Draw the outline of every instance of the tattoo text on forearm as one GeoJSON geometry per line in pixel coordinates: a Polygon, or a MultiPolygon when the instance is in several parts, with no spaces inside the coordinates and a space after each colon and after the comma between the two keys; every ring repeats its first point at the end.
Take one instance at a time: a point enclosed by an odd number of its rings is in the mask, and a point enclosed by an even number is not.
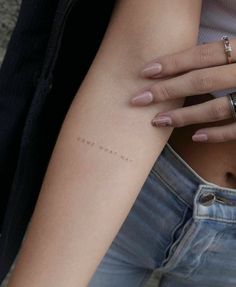
{"type": "Polygon", "coordinates": [[[113,150],[107,147],[102,146],[102,145],[90,140],[86,139],[82,137],[78,136],[77,139],[78,142],[88,145],[92,147],[95,147],[102,151],[112,155],[117,156],[121,159],[128,162],[133,162],[133,160],[129,158],[124,155],[117,152],[118,151],[113,151],[113,150]]]}

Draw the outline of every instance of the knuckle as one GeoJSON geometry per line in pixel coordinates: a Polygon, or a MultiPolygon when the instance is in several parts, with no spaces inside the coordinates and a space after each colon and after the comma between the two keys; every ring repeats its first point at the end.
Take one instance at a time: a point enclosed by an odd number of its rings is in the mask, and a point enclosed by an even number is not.
{"type": "Polygon", "coordinates": [[[200,45],[196,50],[196,56],[199,60],[199,63],[202,65],[208,65],[214,63],[213,58],[214,53],[213,52],[212,46],[208,44],[204,44],[206,45],[200,45]]]}
{"type": "Polygon", "coordinates": [[[223,142],[227,141],[229,138],[229,133],[225,131],[222,131],[221,134],[218,135],[218,141],[223,142]]]}
{"type": "Polygon", "coordinates": [[[207,72],[201,73],[203,72],[190,72],[190,75],[192,83],[193,88],[195,92],[200,93],[205,93],[212,90],[213,86],[213,80],[211,74],[207,72]]]}
{"type": "Polygon", "coordinates": [[[171,113],[172,123],[174,127],[182,127],[186,125],[187,123],[186,124],[186,119],[183,114],[184,113],[182,113],[179,111],[174,111],[171,113]]]}
{"type": "Polygon", "coordinates": [[[169,74],[172,74],[180,70],[181,64],[178,58],[178,56],[174,55],[169,55],[167,59],[169,60],[167,60],[168,64],[167,62],[167,67],[168,67],[166,72],[169,74]]]}
{"type": "Polygon", "coordinates": [[[164,101],[170,99],[171,97],[167,87],[166,86],[162,84],[158,84],[158,85],[152,87],[151,90],[151,91],[154,95],[155,100],[158,101],[164,101]]]}
{"type": "Polygon", "coordinates": [[[217,101],[213,104],[212,104],[209,112],[210,112],[211,119],[215,120],[219,120],[225,118],[228,112],[226,107],[224,106],[226,105],[222,105],[221,101],[217,101]]]}
{"type": "Polygon", "coordinates": [[[231,76],[232,76],[234,80],[236,77],[236,63],[235,63],[233,64],[232,65],[231,76]]]}
{"type": "Polygon", "coordinates": [[[236,124],[214,128],[209,130],[208,134],[209,136],[209,142],[225,142],[229,141],[234,140],[236,139],[236,124]]]}
{"type": "Polygon", "coordinates": [[[228,128],[226,132],[225,130],[225,135],[224,135],[227,140],[235,140],[236,138],[236,129],[234,128],[228,128]]]}

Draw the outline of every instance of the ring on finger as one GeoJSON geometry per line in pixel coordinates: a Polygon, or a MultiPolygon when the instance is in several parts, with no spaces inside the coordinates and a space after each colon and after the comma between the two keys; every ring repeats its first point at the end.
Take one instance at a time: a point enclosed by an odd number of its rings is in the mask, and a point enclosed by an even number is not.
{"type": "Polygon", "coordinates": [[[228,36],[224,36],[220,39],[222,39],[224,44],[224,48],[227,60],[227,64],[231,64],[232,62],[232,47],[230,43],[229,38],[228,36]]]}
{"type": "Polygon", "coordinates": [[[236,119],[236,93],[230,93],[228,94],[227,95],[227,96],[229,100],[230,108],[232,112],[233,117],[236,119]]]}

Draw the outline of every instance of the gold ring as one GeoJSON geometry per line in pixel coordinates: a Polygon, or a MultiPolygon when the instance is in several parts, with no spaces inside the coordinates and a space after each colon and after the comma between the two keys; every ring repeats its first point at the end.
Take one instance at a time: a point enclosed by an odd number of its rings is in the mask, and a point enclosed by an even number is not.
{"type": "Polygon", "coordinates": [[[225,53],[227,58],[227,64],[233,63],[232,62],[232,53],[231,55],[232,49],[228,36],[223,36],[221,39],[223,40],[225,53]]]}

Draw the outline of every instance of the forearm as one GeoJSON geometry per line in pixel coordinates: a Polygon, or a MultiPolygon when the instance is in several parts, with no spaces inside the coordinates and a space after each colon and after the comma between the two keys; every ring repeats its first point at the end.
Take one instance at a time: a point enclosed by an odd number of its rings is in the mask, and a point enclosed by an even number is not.
{"type": "Polygon", "coordinates": [[[168,139],[173,128],[159,129],[153,128],[150,123],[151,118],[159,111],[181,105],[183,100],[164,103],[144,108],[131,107],[128,101],[134,92],[148,84],[147,80],[141,79],[138,75],[141,67],[148,61],[157,56],[182,50],[196,44],[199,23],[200,1],[174,0],[130,0],[120,2],[116,9],[99,51],[83,83],[75,97],[64,121],[53,152],[43,183],[37,203],[10,282],[9,287],[43,287],[86,286],[96,268],[118,231],[130,210],[153,164],[168,139]]]}

